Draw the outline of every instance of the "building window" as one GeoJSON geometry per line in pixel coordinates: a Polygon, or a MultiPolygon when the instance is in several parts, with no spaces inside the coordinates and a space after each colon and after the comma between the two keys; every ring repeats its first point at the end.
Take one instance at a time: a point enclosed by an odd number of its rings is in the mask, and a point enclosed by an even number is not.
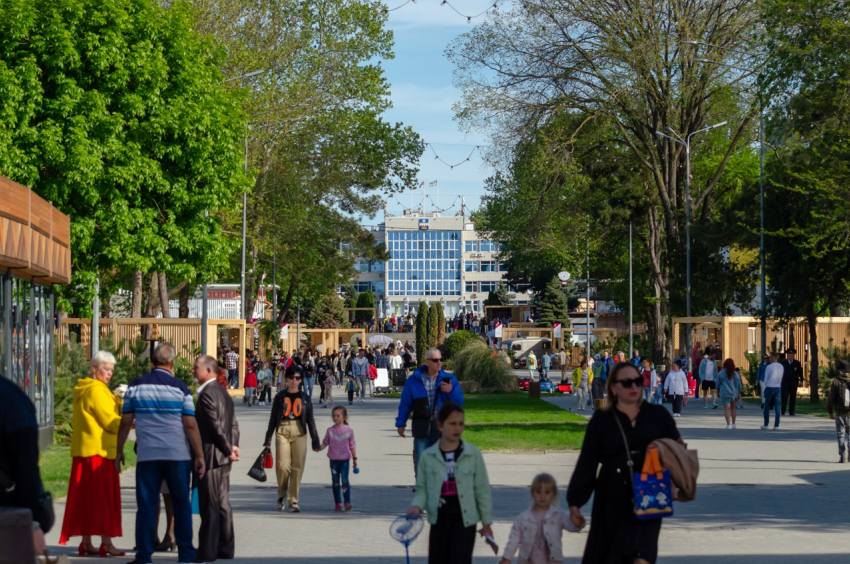
{"type": "Polygon", "coordinates": [[[480,284],[480,291],[488,293],[496,291],[497,287],[497,281],[481,281],[480,284]]]}
{"type": "Polygon", "coordinates": [[[479,265],[478,261],[464,261],[464,271],[467,272],[478,272],[479,270],[479,265]]]}
{"type": "Polygon", "coordinates": [[[478,250],[478,245],[479,241],[473,240],[469,240],[465,241],[465,252],[477,252],[478,250]]]}
{"type": "Polygon", "coordinates": [[[480,241],[480,246],[479,250],[482,252],[494,252],[497,250],[495,242],[489,241],[480,241]]]}
{"type": "Polygon", "coordinates": [[[498,264],[499,273],[500,272],[507,272],[507,264],[501,261],[498,264]]]}
{"type": "Polygon", "coordinates": [[[388,280],[404,280],[400,284],[391,283],[387,288],[387,296],[412,295],[428,296],[439,295],[460,295],[459,285],[452,288],[448,281],[460,279],[460,260],[448,260],[461,258],[460,231],[418,231],[388,232],[388,238],[393,241],[399,240],[399,249],[392,252],[392,259],[386,266],[388,280]]]}
{"type": "Polygon", "coordinates": [[[480,272],[496,272],[496,261],[480,261],[480,272]]]}
{"type": "Polygon", "coordinates": [[[472,281],[469,281],[465,282],[465,292],[469,293],[478,292],[479,290],[479,282],[472,281]]]}

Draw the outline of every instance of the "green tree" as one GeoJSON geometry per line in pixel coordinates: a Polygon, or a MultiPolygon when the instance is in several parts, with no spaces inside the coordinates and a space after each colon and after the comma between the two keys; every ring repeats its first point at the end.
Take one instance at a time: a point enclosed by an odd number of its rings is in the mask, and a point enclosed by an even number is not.
{"type": "Polygon", "coordinates": [[[439,320],[438,303],[432,303],[428,309],[428,331],[427,338],[428,348],[435,348],[438,344],[439,320]]]}
{"type": "Polygon", "coordinates": [[[307,326],[313,328],[349,328],[350,324],[345,313],[343,300],[338,297],[335,292],[330,292],[319,297],[310,312],[307,318],[307,326]]]}
{"type": "Polygon", "coordinates": [[[241,94],[222,84],[221,51],[195,31],[193,18],[182,1],[164,9],[152,0],[11,0],[0,7],[0,113],[0,173],[30,187],[71,217],[73,282],[61,290],[68,297],[76,297],[82,313],[93,296],[94,279],[99,279],[105,297],[134,272],[161,272],[178,279],[209,279],[223,270],[234,241],[222,231],[219,215],[234,206],[247,182],[240,167],[245,120],[240,108],[241,94]]]}
{"type": "Polygon", "coordinates": [[[437,345],[442,344],[446,339],[446,321],[444,311],[441,303],[437,303],[438,320],[437,321],[437,337],[436,341],[437,345]]]}
{"type": "Polygon", "coordinates": [[[417,309],[416,320],[415,335],[417,355],[421,363],[424,359],[424,352],[429,349],[428,342],[428,335],[429,329],[428,325],[429,309],[427,305],[424,301],[420,301],[417,309]]]}
{"type": "Polygon", "coordinates": [[[538,306],[537,306],[539,322],[552,324],[557,322],[569,327],[569,319],[567,309],[567,298],[561,289],[559,278],[555,277],[550,280],[541,293],[538,299],[538,306]]]}
{"type": "MultiPolygon", "coordinates": [[[[369,308],[374,309],[375,305],[374,295],[371,290],[368,290],[359,294],[357,300],[357,308],[369,308]]],[[[370,320],[375,315],[375,311],[364,311],[355,311],[355,318],[358,322],[362,322],[370,320]]]]}
{"type": "Polygon", "coordinates": [[[503,281],[499,281],[496,291],[490,291],[487,298],[484,303],[485,306],[504,306],[510,304],[510,297],[506,286],[503,281]]]}

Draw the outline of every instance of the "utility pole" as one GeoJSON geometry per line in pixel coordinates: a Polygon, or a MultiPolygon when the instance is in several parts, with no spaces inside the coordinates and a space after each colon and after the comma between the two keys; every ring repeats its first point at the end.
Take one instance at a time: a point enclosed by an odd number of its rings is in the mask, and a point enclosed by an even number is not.
{"type": "Polygon", "coordinates": [[[272,285],[273,283],[272,315],[272,319],[276,321],[277,320],[276,313],[277,291],[276,282],[276,248],[273,252],[272,285]]]}
{"type": "Polygon", "coordinates": [[[95,281],[95,295],[92,304],[92,308],[90,345],[91,357],[93,358],[100,349],[99,344],[100,322],[100,298],[99,293],[100,289],[99,276],[95,281]]]}
{"type": "MultiPolygon", "coordinates": [[[[241,295],[240,303],[241,305],[240,309],[241,319],[245,321],[246,317],[245,311],[246,309],[246,254],[246,230],[247,208],[247,192],[243,190],[242,223],[242,237],[241,260],[241,285],[240,289],[241,295]]],[[[244,142],[244,173],[247,178],[248,162],[248,137],[246,132],[244,142]]]]}
{"type": "Polygon", "coordinates": [[[586,355],[589,360],[591,353],[591,346],[590,339],[591,341],[590,318],[590,274],[589,251],[589,215],[587,221],[586,252],[586,355]]]}
{"type": "Polygon", "coordinates": [[[633,224],[630,219],[629,228],[629,354],[631,355],[634,349],[633,326],[633,263],[632,244],[633,240],[632,236],[633,224]]]}
{"type": "MultiPolygon", "coordinates": [[[[202,301],[201,324],[201,354],[204,355],[208,354],[207,350],[208,340],[208,288],[207,283],[205,280],[202,286],[202,301]]],[[[204,218],[208,217],[208,211],[204,210],[204,218]]]]}

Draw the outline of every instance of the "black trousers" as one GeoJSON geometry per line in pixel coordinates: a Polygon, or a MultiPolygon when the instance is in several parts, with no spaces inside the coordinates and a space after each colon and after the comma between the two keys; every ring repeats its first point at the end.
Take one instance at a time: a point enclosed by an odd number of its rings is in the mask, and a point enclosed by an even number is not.
{"type": "Polygon", "coordinates": [[[266,401],[266,397],[268,397],[268,401],[273,401],[272,389],[272,385],[268,385],[263,388],[261,392],[259,401],[264,402],[266,401]]]}
{"type": "Polygon", "coordinates": [[[207,470],[199,484],[198,495],[201,523],[199,532],[196,559],[200,561],[213,561],[219,558],[226,559],[233,559],[235,552],[235,540],[231,506],[229,497],[231,464],[210,470],[207,470]]]}
{"type": "Polygon", "coordinates": [[[350,405],[353,401],[354,397],[354,390],[348,390],[348,399],[350,405]]]}
{"type": "Polygon", "coordinates": [[[795,415],[796,400],[798,385],[787,385],[783,384],[781,390],[781,409],[783,416],[786,412],[786,407],[788,407],[787,413],[791,415],[795,415]]]}
{"type": "Polygon", "coordinates": [[[438,515],[437,524],[431,526],[429,537],[429,551],[428,564],[471,564],[476,538],[476,526],[464,527],[462,513],[448,513],[440,512],[438,515]]]}
{"type": "Polygon", "coordinates": [[[670,394],[672,405],[672,412],[674,413],[681,414],[683,405],[684,395],[678,395],[670,394]]]}
{"type": "Polygon", "coordinates": [[[603,380],[595,378],[591,385],[591,398],[592,402],[598,399],[604,398],[605,388],[607,384],[607,380],[603,380]]]}

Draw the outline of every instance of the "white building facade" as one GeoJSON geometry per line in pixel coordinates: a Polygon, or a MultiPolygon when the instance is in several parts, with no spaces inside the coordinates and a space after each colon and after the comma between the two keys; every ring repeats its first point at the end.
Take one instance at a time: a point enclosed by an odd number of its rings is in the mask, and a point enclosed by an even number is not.
{"type": "MultiPolygon", "coordinates": [[[[490,291],[495,291],[505,275],[505,267],[497,260],[498,244],[479,235],[475,230],[470,217],[461,215],[443,217],[437,213],[423,213],[416,210],[407,210],[403,216],[386,216],[384,223],[373,228],[373,234],[379,242],[384,242],[391,258],[386,262],[362,261],[355,265],[360,274],[354,286],[359,292],[370,290],[375,294],[376,303],[385,315],[406,313],[409,308],[416,309],[420,301],[442,303],[446,316],[453,316],[460,311],[484,314],[484,303],[490,291]]],[[[527,304],[529,296],[525,293],[509,288],[512,304],[527,304]]]]}

